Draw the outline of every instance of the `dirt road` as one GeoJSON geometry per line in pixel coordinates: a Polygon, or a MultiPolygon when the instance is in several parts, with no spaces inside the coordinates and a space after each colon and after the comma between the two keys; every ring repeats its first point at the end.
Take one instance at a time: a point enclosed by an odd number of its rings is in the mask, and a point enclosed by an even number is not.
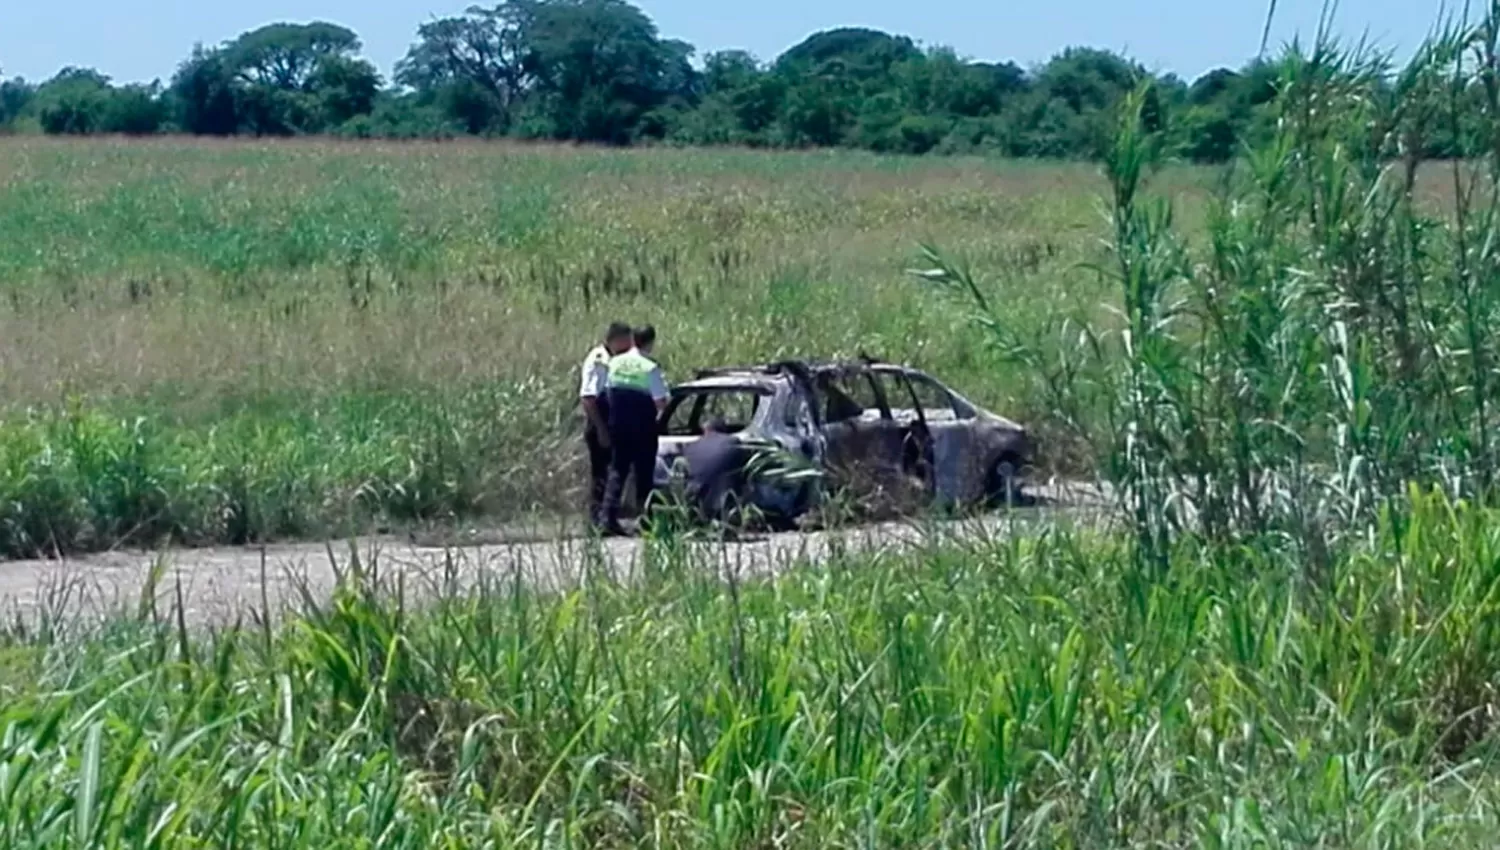
{"type": "MultiPolygon", "coordinates": [[[[301,604],[304,590],[316,599],[324,599],[357,557],[365,572],[388,584],[400,580],[409,596],[460,590],[482,579],[513,579],[518,574],[536,587],[558,587],[572,584],[588,573],[603,570],[626,581],[640,568],[645,544],[635,539],[590,539],[548,528],[510,528],[511,541],[469,546],[422,545],[406,538],[374,537],[349,541],[246,547],[117,552],[66,560],[0,562],[0,603],[25,622],[64,621],[138,607],[154,570],[158,576],[155,592],[158,612],[172,611],[180,582],[185,618],[192,625],[251,623],[267,612],[275,619],[301,604]]],[[[759,536],[738,542],[694,542],[694,560],[719,572],[749,576],[782,570],[797,563],[822,561],[833,550],[855,551],[908,546],[941,537],[975,537],[1020,533],[1046,520],[1075,518],[1098,504],[1097,492],[1075,488],[1047,488],[1043,506],[966,521],[886,523],[844,530],[759,536]]]]}

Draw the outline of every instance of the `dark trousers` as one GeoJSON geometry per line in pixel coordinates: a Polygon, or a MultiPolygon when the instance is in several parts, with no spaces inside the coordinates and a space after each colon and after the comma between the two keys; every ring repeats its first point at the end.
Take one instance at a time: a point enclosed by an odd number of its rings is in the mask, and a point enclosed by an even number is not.
{"type": "Polygon", "coordinates": [[[653,432],[642,434],[637,431],[633,433],[622,433],[612,436],[612,452],[604,501],[603,521],[607,528],[618,524],[626,479],[632,477],[638,506],[643,516],[650,496],[654,488],[654,475],[658,444],[657,435],[653,432]]]}
{"type": "Polygon", "coordinates": [[[610,439],[612,454],[603,510],[603,521],[606,528],[617,528],[624,486],[627,478],[633,478],[638,505],[644,519],[648,499],[653,489],[658,437],[656,407],[647,393],[612,388],[608,394],[610,439]]]}
{"type": "Polygon", "coordinates": [[[585,442],[587,449],[589,465],[590,484],[588,508],[590,521],[596,522],[600,520],[609,473],[612,454],[611,449],[602,446],[598,436],[592,425],[585,425],[585,442]]]}

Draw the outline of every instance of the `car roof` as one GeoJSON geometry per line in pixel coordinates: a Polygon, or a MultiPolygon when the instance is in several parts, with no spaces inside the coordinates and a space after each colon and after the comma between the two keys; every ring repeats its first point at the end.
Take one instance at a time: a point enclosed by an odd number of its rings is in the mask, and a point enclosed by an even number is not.
{"type": "Polygon", "coordinates": [[[880,372],[897,372],[919,375],[938,380],[924,371],[908,365],[871,359],[853,360],[830,360],[791,359],[744,366],[729,366],[698,370],[694,379],[683,383],[682,388],[748,386],[770,387],[790,380],[797,372],[812,377],[873,371],[880,372]]]}
{"type": "Polygon", "coordinates": [[[774,392],[776,387],[790,384],[795,374],[800,372],[810,377],[874,371],[897,372],[919,376],[935,382],[959,401],[984,416],[1015,424],[1011,420],[983,407],[933,374],[915,366],[869,358],[854,360],[815,360],[793,359],[746,366],[729,366],[699,370],[696,377],[677,386],[673,391],[697,389],[761,389],[774,392]]]}
{"type": "Polygon", "coordinates": [[[784,380],[783,376],[771,376],[749,372],[741,373],[718,374],[687,381],[677,386],[678,390],[704,389],[772,389],[778,381],[784,380]]]}
{"type": "Polygon", "coordinates": [[[921,373],[919,369],[903,364],[870,359],[831,359],[825,360],[797,358],[747,365],[726,366],[698,370],[697,379],[709,377],[734,375],[746,377],[782,377],[801,371],[812,375],[855,371],[878,370],[888,370],[921,373]]]}

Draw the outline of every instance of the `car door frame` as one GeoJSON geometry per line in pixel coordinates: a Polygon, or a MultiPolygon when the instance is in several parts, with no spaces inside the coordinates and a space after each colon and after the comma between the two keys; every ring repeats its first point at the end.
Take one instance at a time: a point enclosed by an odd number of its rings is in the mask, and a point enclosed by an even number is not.
{"type": "MultiPolygon", "coordinates": [[[[826,402],[824,381],[859,405],[858,400],[838,386],[842,382],[864,380],[873,395],[878,415],[876,423],[865,423],[862,416],[857,419],[829,421],[820,409],[818,413],[825,435],[825,455],[830,471],[850,485],[859,478],[854,474],[859,466],[866,465],[893,470],[901,469],[901,442],[895,431],[896,423],[882,389],[867,367],[860,365],[819,368],[814,382],[819,402],[826,402]],[[861,454],[858,447],[851,448],[843,441],[861,433],[871,436],[869,443],[874,446],[874,451],[861,454]],[[847,424],[851,432],[840,436],[835,430],[847,424]]],[[[870,411],[870,407],[860,404],[862,411],[870,411]]]]}
{"type": "Polygon", "coordinates": [[[951,388],[938,379],[918,369],[907,367],[905,371],[917,402],[926,415],[927,409],[915,391],[915,384],[922,383],[941,394],[951,418],[935,419],[925,417],[933,440],[933,457],[936,492],[946,503],[964,503],[983,496],[983,464],[973,411],[966,405],[962,404],[951,388]]]}
{"type": "MultiPolygon", "coordinates": [[[[902,471],[919,478],[931,495],[937,493],[935,442],[931,424],[910,380],[910,370],[900,366],[881,364],[870,367],[870,371],[875,375],[891,378],[910,401],[913,414],[913,422],[902,426],[902,471]]],[[[883,395],[885,389],[879,381],[873,381],[883,395]]],[[[890,409],[890,400],[886,398],[886,407],[890,409]]]]}
{"type": "Polygon", "coordinates": [[[810,462],[821,468],[825,466],[829,451],[828,440],[818,391],[815,383],[805,369],[788,370],[787,391],[783,399],[779,427],[792,429],[799,442],[798,451],[810,462]],[[787,423],[786,408],[795,409],[799,404],[805,411],[806,421],[799,421],[794,425],[787,423]]]}

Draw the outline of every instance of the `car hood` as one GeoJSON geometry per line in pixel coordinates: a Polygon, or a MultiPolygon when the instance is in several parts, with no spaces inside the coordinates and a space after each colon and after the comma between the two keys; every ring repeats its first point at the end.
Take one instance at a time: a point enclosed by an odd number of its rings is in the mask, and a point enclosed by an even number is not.
{"type": "Polygon", "coordinates": [[[979,413],[981,418],[989,423],[1008,430],[1012,430],[1025,433],[1028,430],[1022,424],[1001,415],[985,410],[980,410],[979,413]]]}

